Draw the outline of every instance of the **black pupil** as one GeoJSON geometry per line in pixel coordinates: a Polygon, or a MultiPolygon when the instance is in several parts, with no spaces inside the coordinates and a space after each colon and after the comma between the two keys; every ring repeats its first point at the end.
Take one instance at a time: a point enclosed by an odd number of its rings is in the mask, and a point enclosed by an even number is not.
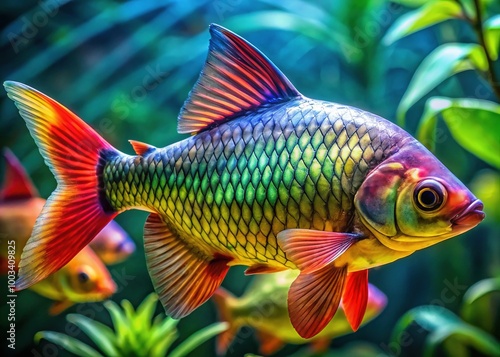
{"type": "Polygon", "coordinates": [[[78,275],[78,280],[82,283],[84,283],[88,281],[89,280],[89,276],[85,273],[84,272],[80,272],[78,275]]]}
{"type": "Polygon", "coordinates": [[[434,206],[437,202],[437,197],[435,192],[429,190],[425,190],[425,191],[421,193],[420,198],[421,203],[426,206],[434,206]]]}

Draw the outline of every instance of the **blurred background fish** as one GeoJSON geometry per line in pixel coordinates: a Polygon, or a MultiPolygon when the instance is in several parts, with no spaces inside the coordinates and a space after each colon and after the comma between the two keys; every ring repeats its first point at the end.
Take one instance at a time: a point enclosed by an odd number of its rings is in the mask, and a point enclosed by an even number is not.
{"type": "MultiPolygon", "coordinates": [[[[225,355],[231,344],[235,340],[239,329],[244,326],[249,326],[255,329],[259,347],[259,352],[264,355],[270,355],[275,353],[288,343],[293,344],[304,344],[311,343],[313,349],[318,353],[325,351],[333,338],[353,332],[343,310],[342,302],[337,313],[324,330],[314,337],[309,339],[301,338],[293,327],[288,316],[287,299],[288,290],[300,272],[291,270],[277,273],[256,276],[241,297],[236,297],[223,288],[217,289],[212,298],[217,307],[219,320],[229,322],[230,326],[228,330],[220,334],[217,338],[217,351],[219,355],[225,355]]],[[[373,285],[369,283],[367,309],[361,324],[364,325],[379,315],[387,305],[387,296],[373,285]]]]}
{"type": "MultiPolygon", "coordinates": [[[[19,161],[9,149],[5,148],[3,153],[6,165],[6,169],[2,187],[0,189],[0,230],[1,248],[6,247],[5,239],[15,239],[16,243],[15,257],[17,262],[19,262],[23,248],[30,236],[37,217],[40,213],[46,201],[40,197],[36,188],[19,161]]],[[[118,223],[112,221],[102,229],[89,245],[103,262],[107,265],[115,264],[123,261],[135,251],[135,245],[132,239],[118,223]]],[[[0,253],[2,259],[6,252],[5,248],[0,253]]],[[[2,264],[0,271],[7,269],[6,265],[2,264]]]]}
{"type": "MultiPolygon", "coordinates": [[[[32,290],[45,297],[55,301],[49,310],[49,314],[57,314],[76,303],[100,301],[109,298],[116,290],[116,286],[107,268],[103,263],[112,264],[122,261],[132,253],[135,246],[131,239],[121,227],[116,222],[110,222],[99,234],[96,238],[96,242],[91,242],[90,246],[96,247],[98,255],[89,247],[85,248],[60,270],[31,287],[32,290]]],[[[15,241],[15,251],[16,269],[19,262],[22,250],[30,235],[37,217],[46,201],[41,197],[21,164],[15,156],[9,149],[5,148],[3,153],[6,165],[5,175],[0,192],[0,274],[8,274],[7,256],[8,241],[15,241]]]]}

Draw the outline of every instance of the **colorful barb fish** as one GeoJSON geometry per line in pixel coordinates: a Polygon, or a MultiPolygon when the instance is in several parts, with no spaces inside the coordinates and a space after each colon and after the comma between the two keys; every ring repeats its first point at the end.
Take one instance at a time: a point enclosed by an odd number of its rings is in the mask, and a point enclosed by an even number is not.
{"type": "MultiPolygon", "coordinates": [[[[30,236],[38,216],[42,210],[46,200],[40,197],[38,192],[25,170],[19,161],[9,149],[4,148],[4,157],[6,164],[6,172],[3,185],[0,189],[0,239],[15,239],[17,244],[16,255],[16,261],[20,260],[22,250],[30,236]]],[[[99,232],[89,245],[101,260],[107,265],[115,264],[123,261],[135,251],[135,243],[117,222],[111,221],[99,232]]],[[[0,272],[4,272],[7,268],[5,263],[0,266],[0,272]]],[[[2,254],[7,250],[2,250],[2,254]]]]}
{"type": "MultiPolygon", "coordinates": [[[[0,191],[0,274],[8,274],[10,269],[9,264],[8,247],[14,247],[14,271],[20,259],[22,250],[29,238],[37,217],[45,203],[44,199],[40,198],[36,189],[21,164],[10,150],[5,149],[4,156],[7,164],[4,183],[0,191]]],[[[85,247],[61,269],[30,287],[34,291],[43,296],[55,301],[49,310],[49,314],[57,314],[76,303],[99,301],[109,298],[116,290],[116,286],[109,272],[97,254],[90,247],[85,247]]],[[[119,236],[130,239],[118,224],[111,222],[98,234],[99,241],[109,242],[107,246],[116,242],[119,236]]],[[[123,257],[125,252],[113,250],[115,256],[123,257]]],[[[101,249],[101,253],[111,258],[111,252],[101,249]]]]}
{"type": "MultiPolygon", "coordinates": [[[[241,297],[237,298],[221,287],[216,290],[212,298],[217,307],[219,318],[223,321],[227,321],[230,325],[229,329],[217,336],[217,351],[219,355],[225,355],[228,348],[234,340],[239,329],[244,326],[250,326],[256,330],[256,336],[259,341],[259,353],[265,355],[273,354],[283,347],[285,343],[298,344],[304,344],[311,343],[314,351],[319,353],[327,349],[332,339],[353,332],[344,312],[342,302],[333,319],[328,323],[324,329],[311,339],[304,339],[295,331],[289,319],[287,305],[287,294],[290,287],[299,274],[299,270],[288,270],[282,272],[257,276],[252,282],[241,297]]],[[[378,288],[368,283],[368,298],[366,310],[361,324],[365,324],[377,317],[387,304],[387,297],[378,288]]]]}
{"type": "Polygon", "coordinates": [[[22,255],[16,288],[27,288],[62,267],[112,219],[125,210],[140,209],[151,212],[145,224],[144,239],[147,266],[154,286],[167,313],[175,318],[186,316],[207,300],[220,285],[231,265],[247,265],[246,274],[259,274],[291,269],[300,269],[300,274],[291,286],[288,297],[288,309],[292,324],[302,338],[310,338],[319,333],[333,317],[342,297],[345,314],[354,331],[360,326],[368,300],[368,269],[389,263],[471,229],[484,219],[483,205],[437,158],[405,131],[385,119],[353,107],[307,98],[300,94],[278,68],[246,40],[218,25],[210,25],[211,40],[206,64],[179,115],[178,132],[194,134],[188,138],[160,149],[137,141],[130,141],[137,155],[127,155],[114,148],[71,111],[47,96],[23,84],[9,81],[4,84],[10,98],[14,100],[45,160],[58,181],[58,186],[45,205],[22,255]]]}

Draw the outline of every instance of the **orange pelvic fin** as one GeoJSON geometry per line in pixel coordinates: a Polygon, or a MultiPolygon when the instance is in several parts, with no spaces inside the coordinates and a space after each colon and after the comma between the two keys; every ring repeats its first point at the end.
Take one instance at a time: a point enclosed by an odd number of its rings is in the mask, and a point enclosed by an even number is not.
{"type": "Polygon", "coordinates": [[[239,325],[236,325],[232,314],[232,306],[236,302],[236,298],[228,291],[221,287],[220,287],[213,293],[212,299],[215,303],[220,321],[227,322],[229,323],[229,328],[225,331],[221,333],[217,336],[216,343],[216,350],[218,355],[225,355],[228,349],[235,337],[239,329],[239,325]]]}
{"type": "Polygon", "coordinates": [[[61,313],[65,310],[74,305],[74,303],[68,300],[64,300],[62,301],[56,301],[50,306],[49,310],[49,314],[55,316],[53,315],[57,315],[61,313]]]}
{"type": "Polygon", "coordinates": [[[0,192],[0,201],[30,198],[35,197],[39,197],[39,194],[33,183],[26,172],[24,168],[12,151],[5,147],[4,152],[4,157],[6,161],[6,173],[3,186],[0,192]]]}
{"type": "Polygon", "coordinates": [[[30,132],[47,164],[57,180],[58,186],[48,199],[34,226],[31,236],[24,248],[19,265],[19,277],[16,283],[16,290],[25,289],[45,278],[65,265],[94,238],[101,229],[117,214],[101,194],[99,176],[107,159],[119,153],[89,126],[65,107],[47,96],[23,84],[15,82],[4,82],[9,97],[14,101],[30,132]]]}
{"type": "Polygon", "coordinates": [[[329,264],[340,256],[352,245],[360,239],[359,235],[351,233],[342,233],[304,229],[288,229],[279,233],[277,237],[280,247],[286,252],[287,256],[293,263],[297,265],[302,272],[307,273],[320,269],[329,264]]]}
{"type": "Polygon", "coordinates": [[[302,272],[292,284],[288,294],[288,309],[291,322],[294,327],[300,336],[304,338],[311,338],[324,329],[334,316],[340,303],[344,288],[344,285],[347,273],[347,265],[340,268],[332,266],[327,266],[319,270],[309,273],[302,272]]]}
{"type": "Polygon", "coordinates": [[[147,219],[144,230],[144,239],[146,260],[153,285],[168,315],[177,319],[185,316],[209,299],[222,282],[229,268],[227,264],[231,259],[223,256],[209,257],[204,257],[200,251],[195,252],[163,222],[159,215],[152,213],[147,219]]]}
{"type": "Polygon", "coordinates": [[[342,300],[344,311],[347,319],[351,326],[353,331],[357,331],[363,319],[366,310],[368,299],[368,270],[363,270],[350,273],[347,276],[345,289],[342,300]]]}
{"type": "Polygon", "coordinates": [[[271,355],[275,353],[282,348],[286,344],[282,340],[270,334],[260,330],[257,330],[256,333],[257,340],[259,341],[259,353],[265,356],[271,355]]]}

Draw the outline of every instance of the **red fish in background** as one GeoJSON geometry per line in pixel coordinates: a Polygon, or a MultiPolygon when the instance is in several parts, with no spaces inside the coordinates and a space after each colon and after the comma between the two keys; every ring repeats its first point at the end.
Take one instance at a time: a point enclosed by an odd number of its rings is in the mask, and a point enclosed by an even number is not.
{"type": "MultiPolygon", "coordinates": [[[[6,172],[3,185],[0,189],[0,237],[14,237],[17,243],[16,256],[16,261],[19,262],[23,248],[30,236],[37,218],[45,204],[46,200],[40,197],[38,192],[22,165],[12,152],[8,149],[4,149],[4,156],[6,163],[6,172]]],[[[101,260],[107,265],[115,264],[123,261],[136,250],[134,242],[118,223],[112,221],[104,227],[90,243],[89,245],[101,260]]],[[[7,264],[2,264],[0,272],[5,273],[7,264]]],[[[3,255],[5,250],[0,253],[0,259],[4,259],[3,255]]]]}

